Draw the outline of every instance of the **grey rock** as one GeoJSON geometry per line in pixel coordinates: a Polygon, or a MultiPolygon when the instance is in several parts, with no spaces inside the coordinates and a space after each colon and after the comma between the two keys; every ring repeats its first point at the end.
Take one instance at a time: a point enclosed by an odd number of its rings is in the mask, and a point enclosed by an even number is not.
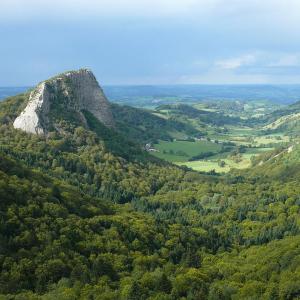
{"type": "Polygon", "coordinates": [[[64,112],[72,112],[78,116],[78,122],[87,127],[87,123],[82,112],[84,110],[88,111],[94,115],[98,120],[108,127],[114,127],[114,122],[111,110],[110,105],[96,79],[92,72],[86,69],[79,69],[81,70],[67,72],[40,83],[33,91],[30,96],[27,106],[15,120],[13,126],[29,133],[40,134],[46,134],[51,126],[57,129],[57,124],[55,124],[55,115],[53,112],[54,109],[60,109],[59,114],[63,116],[64,112]]]}

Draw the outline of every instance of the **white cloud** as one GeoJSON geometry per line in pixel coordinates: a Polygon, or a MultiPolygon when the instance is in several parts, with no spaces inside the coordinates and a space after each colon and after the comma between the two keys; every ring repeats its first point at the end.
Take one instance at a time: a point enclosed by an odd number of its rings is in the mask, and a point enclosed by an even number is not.
{"type": "Polygon", "coordinates": [[[244,66],[248,66],[251,65],[256,62],[256,55],[252,54],[248,54],[232,58],[219,60],[215,62],[215,66],[218,68],[225,69],[237,69],[244,66]]]}
{"type": "Polygon", "coordinates": [[[300,54],[286,54],[279,57],[279,58],[273,61],[268,64],[269,67],[299,67],[300,65],[300,54]]]}
{"type": "MultiPolygon", "coordinates": [[[[222,58],[208,63],[206,69],[200,68],[201,66],[192,74],[186,74],[181,76],[178,80],[179,83],[262,83],[299,83],[300,77],[300,53],[286,52],[279,52],[263,51],[258,49],[248,53],[242,53],[236,57],[222,58]],[[294,68],[291,72],[290,68],[294,68]]],[[[195,61],[195,66],[198,66],[197,61],[195,61]]]]}
{"type": "Polygon", "coordinates": [[[239,56],[228,58],[221,59],[214,62],[214,67],[218,69],[231,70],[235,70],[239,69],[243,67],[247,68],[247,70],[254,68],[266,69],[275,67],[279,68],[292,67],[300,67],[300,53],[285,53],[265,51],[258,51],[246,54],[242,54],[239,56]]]}

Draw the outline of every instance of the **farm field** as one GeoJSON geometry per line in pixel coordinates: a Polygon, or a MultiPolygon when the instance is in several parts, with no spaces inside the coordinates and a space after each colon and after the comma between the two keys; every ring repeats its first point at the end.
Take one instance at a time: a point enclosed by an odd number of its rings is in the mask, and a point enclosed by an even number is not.
{"type": "Polygon", "coordinates": [[[250,162],[248,163],[244,162],[244,164],[239,163],[238,165],[231,160],[226,159],[224,160],[226,164],[224,167],[219,166],[218,161],[216,160],[203,160],[188,162],[184,163],[180,162],[175,163],[181,166],[185,166],[197,171],[208,172],[213,171],[213,170],[217,173],[224,173],[228,172],[233,168],[240,168],[240,169],[249,167],[250,166],[250,162]]]}
{"type": "Polygon", "coordinates": [[[273,150],[273,148],[249,148],[245,153],[241,154],[241,160],[238,162],[234,161],[234,159],[229,157],[223,159],[224,154],[222,155],[215,155],[212,159],[202,160],[184,162],[175,162],[175,164],[182,166],[186,166],[194,170],[198,171],[207,172],[214,171],[218,173],[224,173],[228,172],[232,169],[243,169],[247,168],[251,166],[251,158],[260,154],[264,152],[273,150]],[[224,161],[225,165],[223,166],[219,165],[220,160],[224,161]]]}
{"type": "Polygon", "coordinates": [[[176,164],[182,166],[184,165],[197,171],[208,172],[213,170],[218,173],[222,173],[227,172],[234,168],[239,169],[244,169],[251,166],[251,158],[260,154],[263,152],[270,151],[274,149],[273,145],[283,145],[289,142],[289,137],[277,134],[260,136],[258,135],[258,131],[244,128],[232,128],[226,135],[222,134],[218,135],[207,135],[209,136],[208,140],[198,141],[161,141],[153,146],[158,152],[152,153],[157,157],[176,164]],[[211,153],[205,158],[192,160],[197,155],[211,153]],[[229,149],[225,151],[224,150],[226,143],[231,142],[233,146],[227,147],[229,149]],[[241,146],[244,150],[239,150],[241,146]],[[219,162],[223,160],[223,164],[219,162]],[[217,139],[219,142],[215,142],[217,139]]]}
{"type": "Polygon", "coordinates": [[[278,135],[272,134],[274,135],[262,136],[254,137],[254,142],[257,144],[261,144],[278,143],[288,143],[290,141],[290,137],[285,135],[277,134],[278,135]]]}
{"type": "Polygon", "coordinates": [[[155,112],[157,116],[164,116],[165,119],[175,119],[195,129],[200,133],[192,135],[182,132],[172,132],[171,136],[174,141],[156,141],[153,146],[158,152],[151,152],[155,156],[178,165],[184,165],[198,171],[209,172],[213,170],[220,173],[227,172],[234,168],[241,169],[251,167],[251,161],[252,157],[260,155],[262,152],[271,151],[279,147],[288,147],[290,143],[296,141],[296,137],[288,135],[287,133],[268,130],[258,122],[251,121],[247,123],[247,119],[253,116],[254,111],[259,114],[264,114],[272,112],[277,106],[272,107],[269,102],[263,102],[247,103],[238,102],[200,103],[192,106],[184,105],[170,105],[160,106],[155,112]],[[207,114],[202,111],[211,112],[207,114]]]}
{"type": "Polygon", "coordinates": [[[262,136],[260,131],[254,129],[240,128],[230,128],[228,134],[217,134],[211,135],[211,137],[220,141],[229,141],[233,142],[238,145],[245,145],[249,146],[249,145],[257,147],[263,147],[269,144],[280,144],[289,143],[291,139],[289,136],[280,133],[276,133],[263,135],[262,136]]]}
{"type": "Polygon", "coordinates": [[[197,142],[189,141],[174,141],[172,142],[162,141],[154,145],[159,152],[152,153],[157,157],[171,162],[187,162],[191,158],[202,153],[211,152],[217,153],[222,149],[222,145],[207,141],[195,141],[197,142]]]}

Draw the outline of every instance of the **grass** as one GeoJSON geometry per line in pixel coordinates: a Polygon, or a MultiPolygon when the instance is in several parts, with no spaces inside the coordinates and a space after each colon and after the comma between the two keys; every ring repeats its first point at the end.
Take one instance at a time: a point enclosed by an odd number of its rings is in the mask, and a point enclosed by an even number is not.
{"type": "MultiPolygon", "coordinates": [[[[279,145],[289,141],[289,137],[281,134],[261,135],[261,131],[257,129],[247,127],[231,126],[227,126],[228,132],[225,133],[217,132],[209,126],[205,128],[207,136],[213,139],[225,142],[232,142],[237,146],[243,145],[247,147],[245,152],[241,154],[241,162],[236,162],[232,156],[232,150],[237,149],[233,147],[227,152],[220,153],[222,145],[208,141],[189,142],[187,141],[175,141],[171,142],[161,141],[157,144],[153,146],[160,152],[152,153],[157,157],[179,165],[184,165],[198,171],[203,171],[208,172],[214,170],[219,173],[227,172],[234,168],[240,169],[244,169],[251,166],[251,158],[258,155],[263,152],[272,150],[276,143],[279,145]],[[189,161],[189,159],[200,154],[207,152],[212,152],[216,154],[205,159],[200,159],[196,161],[189,161]],[[224,167],[219,166],[219,161],[222,160],[226,163],[224,167]]],[[[192,119],[188,121],[195,127],[199,125],[195,120],[192,119]]],[[[178,139],[183,138],[175,132],[171,135],[178,139]]]]}
{"type": "Polygon", "coordinates": [[[175,162],[175,164],[183,166],[184,165],[197,171],[209,172],[210,171],[215,170],[215,172],[220,173],[224,173],[228,172],[232,169],[234,168],[239,169],[243,169],[247,168],[251,166],[251,157],[259,155],[260,153],[272,150],[274,148],[249,148],[246,152],[241,155],[242,159],[241,161],[237,163],[238,162],[233,161],[230,157],[224,158],[221,159],[225,162],[225,167],[220,167],[218,163],[218,160],[216,156],[212,159],[206,160],[201,160],[189,162],[175,162]]]}
{"type": "Polygon", "coordinates": [[[237,128],[232,126],[228,129],[230,129],[230,133],[231,135],[242,136],[251,136],[255,135],[255,130],[251,128],[247,127],[241,127],[237,128]]]}
{"type": "Polygon", "coordinates": [[[277,144],[286,143],[290,141],[290,140],[289,136],[283,135],[285,134],[276,133],[268,135],[259,135],[260,131],[258,130],[246,128],[247,127],[241,128],[237,128],[231,127],[230,129],[229,127],[229,131],[227,134],[223,134],[213,135],[210,137],[217,139],[225,141],[229,141],[233,142],[238,145],[245,145],[260,146],[268,144],[277,144]]]}
{"type": "Polygon", "coordinates": [[[194,170],[199,171],[208,172],[214,170],[218,173],[227,172],[231,169],[230,168],[227,164],[225,167],[221,167],[219,166],[217,161],[208,161],[200,160],[202,161],[184,162],[178,162],[175,164],[182,166],[186,166],[194,170]]]}
{"type": "Polygon", "coordinates": [[[237,163],[232,160],[232,159],[228,158],[222,159],[225,163],[225,167],[220,167],[218,163],[218,160],[202,160],[184,163],[178,162],[175,164],[180,165],[186,165],[186,166],[198,171],[204,171],[206,172],[214,170],[218,173],[228,172],[229,171],[234,168],[239,169],[244,169],[250,167],[252,154],[243,154],[242,157],[242,161],[237,163]]]}
{"type": "Polygon", "coordinates": [[[227,159],[222,159],[225,163],[225,167],[220,167],[218,163],[218,160],[202,160],[190,162],[176,162],[177,165],[181,165],[182,166],[184,165],[197,171],[201,171],[208,172],[214,170],[218,173],[229,172],[232,168],[243,169],[248,168],[251,164],[251,163],[250,159],[252,155],[248,154],[244,154],[246,155],[242,155],[243,159],[241,162],[237,163],[235,162],[231,159],[225,158],[227,159]]]}
{"type": "Polygon", "coordinates": [[[173,130],[174,131],[169,131],[168,134],[174,139],[187,139],[188,137],[185,133],[173,130]]]}
{"type": "Polygon", "coordinates": [[[250,148],[246,149],[246,154],[252,154],[250,155],[260,154],[260,153],[273,150],[275,148],[267,147],[265,148],[250,148]]]}
{"type": "Polygon", "coordinates": [[[267,135],[269,136],[265,136],[255,137],[254,139],[255,143],[260,144],[278,143],[284,143],[289,142],[289,138],[288,136],[280,135],[267,135]],[[280,136],[280,140],[279,138],[280,136]]]}
{"type": "Polygon", "coordinates": [[[170,142],[162,141],[154,145],[159,152],[152,153],[157,157],[171,162],[184,162],[188,161],[191,157],[207,152],[213,152],[217,153],[221,149],[222,145],[206,141],[199,141],[195,142],[183,141],[178,141],[170,142]],[[178,151],[185,153],[187,155],[177,155],[178,151]],[[174,154],[170,154],[169,151],[173,151],[174,154]]]}

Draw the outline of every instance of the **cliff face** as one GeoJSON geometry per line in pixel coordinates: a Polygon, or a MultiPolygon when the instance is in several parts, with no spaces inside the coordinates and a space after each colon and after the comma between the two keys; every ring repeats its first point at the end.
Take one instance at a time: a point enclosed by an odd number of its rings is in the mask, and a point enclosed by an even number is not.
{"type": "Polygon", "coordinates": [[[114,127],[114,122],[111,111],[110,105],[96,79],[91,71],[84,69],[80,70],[67,72],[45,81],[39,84],[30,95],[27,106],[14,122],[14,127],[30,133],[39,134],[44,134],[52,130],[56,130],[60,127],[59,122],[64,119],[68,118],[72,119],[75,123],[88,126],[82,111],[88,111],[94,115],[98,120],[108,127],[114,127]]]}

